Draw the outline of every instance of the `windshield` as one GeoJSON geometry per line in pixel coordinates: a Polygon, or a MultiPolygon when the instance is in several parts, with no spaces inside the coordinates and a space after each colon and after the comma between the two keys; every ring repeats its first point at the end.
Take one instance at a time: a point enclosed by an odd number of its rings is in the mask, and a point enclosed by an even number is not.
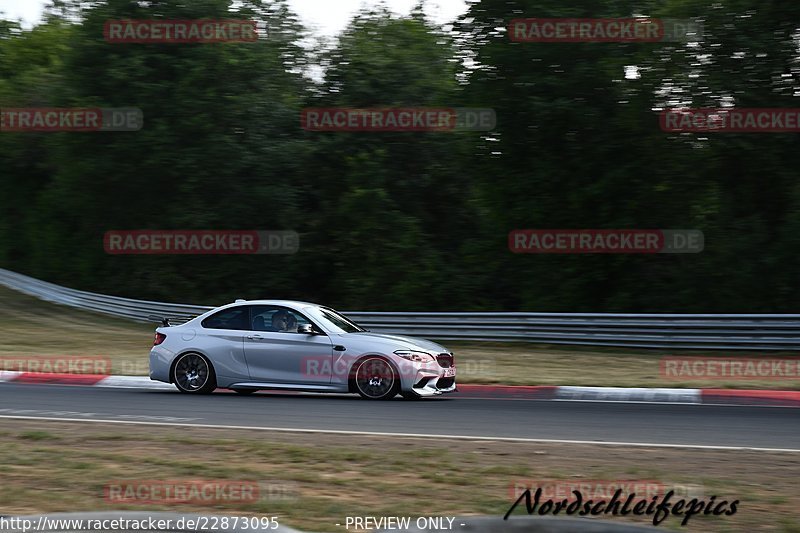
{"type": "Polygon", "coordinates": [[[318,310],[320,317],[337,328],[347,333],[363,332],[368,331],[355,323],[341,314],[330,308],[320,307],[318,310]]]}

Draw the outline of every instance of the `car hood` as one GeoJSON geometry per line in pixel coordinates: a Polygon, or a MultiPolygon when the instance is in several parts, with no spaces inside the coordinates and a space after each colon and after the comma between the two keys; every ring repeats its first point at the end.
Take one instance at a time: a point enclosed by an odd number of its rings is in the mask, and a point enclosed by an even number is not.
{"type": "Polygon", "coordinates": [[[399,349],[418,349],[434,353],[449,353],[449,350],[438,344],[425,339],[414,337],[390,334],[385,334],[369,332],[356,332],[352,333],[341,334],[343,338],[348,339],[366,340],[373,342],[395,346],[399,349]]]}

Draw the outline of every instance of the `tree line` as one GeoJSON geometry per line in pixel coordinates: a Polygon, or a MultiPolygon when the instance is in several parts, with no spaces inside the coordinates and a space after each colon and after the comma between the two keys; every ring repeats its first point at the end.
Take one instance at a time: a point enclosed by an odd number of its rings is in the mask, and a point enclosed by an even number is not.
{"type": "Polygon", "coordinates": [[[794,312],[799,297],[800,189],[797,133],[670,134],[659,127],[659,110],[670,107],[795,107],[800,93],[800,4],[774,1],[480,0],[454,23],[438,27],[419,6],[403,17],[383,7],[363,8],[334,40],[317,39],[282,0],[156,2],[51,0],[41,21],[29,29],[0,16],[0,107],[135,107],[142,110],[145,126],[137,132],[48,133],[0,132],[0,266],[71,287],[128,297],[213,305],[239,298],[284,298],[310,300],[349,310],[460,310],[584,312],[794,312]],[[698,254],[513,254],[508,246],[509,231],[526,228],[653,228],[702,230],[706,248],[698,254]],[[300,236],[299,252],[289,255],[111,255],[103,249],[105,231],[130,229],[293,230],[300,236]],[[702,39],[693,42],[563,43],[513,42],[506,31],[510,20],[522,17],[626,18],[639,14],[702,21],[702,39]],[[301,128],[301,111],[308,108],[467,107],[494,109],[497,126],[489,132],[317,132],[301,128]],[[175,44],[118,44],[102,39],[107,20],[232,18],[256,20],[270,35],[253,43],[175,44]]]}

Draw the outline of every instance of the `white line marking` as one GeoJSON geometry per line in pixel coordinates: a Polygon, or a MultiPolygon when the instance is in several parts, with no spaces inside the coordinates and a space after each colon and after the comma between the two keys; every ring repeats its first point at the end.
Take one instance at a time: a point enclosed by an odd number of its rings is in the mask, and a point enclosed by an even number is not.
{"type": "Polygon", "coordinates": [[[800,453],[800,449],[709,445],[599,441],[510,437],[500,437],[457,435],[377,432],[346,430],[337,430],[294,428],[208,424],[197,423],[193,424],[161,422],[96,419],[79,419],[48,417],[0,415],[0,418],[31,420],[43,420],[61,422],[84,422],[158,426],[217,429],[271,431],[289,433],[313,433],[364,436],[399,437],[406,438],[444,439],[538,443],[557,444],[587,444],[607,446],[649,447],[662,448],[695,449],[740,451],[782,452],[800,453]]]}

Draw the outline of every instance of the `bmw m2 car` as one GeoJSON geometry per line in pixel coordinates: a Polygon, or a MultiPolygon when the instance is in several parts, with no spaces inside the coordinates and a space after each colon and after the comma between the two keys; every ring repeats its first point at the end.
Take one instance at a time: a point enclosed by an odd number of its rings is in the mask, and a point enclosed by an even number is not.
{"type": "Polygon", "coordinates": [[[266,389],[318,392],[357,393],[366,399],[387,400],[399,394],[408,399],[417,399],[456,391],[456,369],[453,354],[439,344],[406,336],[372,333],[330,308],[306,302],[275,300],[238,301],[232,304],[221,306],[180,325],[165,325],[156,329],[154,344],[150,354],[150,379],[174,384],[182,393],[207,394],[218,388],[226,388],[244,394],[266,389]]]}

